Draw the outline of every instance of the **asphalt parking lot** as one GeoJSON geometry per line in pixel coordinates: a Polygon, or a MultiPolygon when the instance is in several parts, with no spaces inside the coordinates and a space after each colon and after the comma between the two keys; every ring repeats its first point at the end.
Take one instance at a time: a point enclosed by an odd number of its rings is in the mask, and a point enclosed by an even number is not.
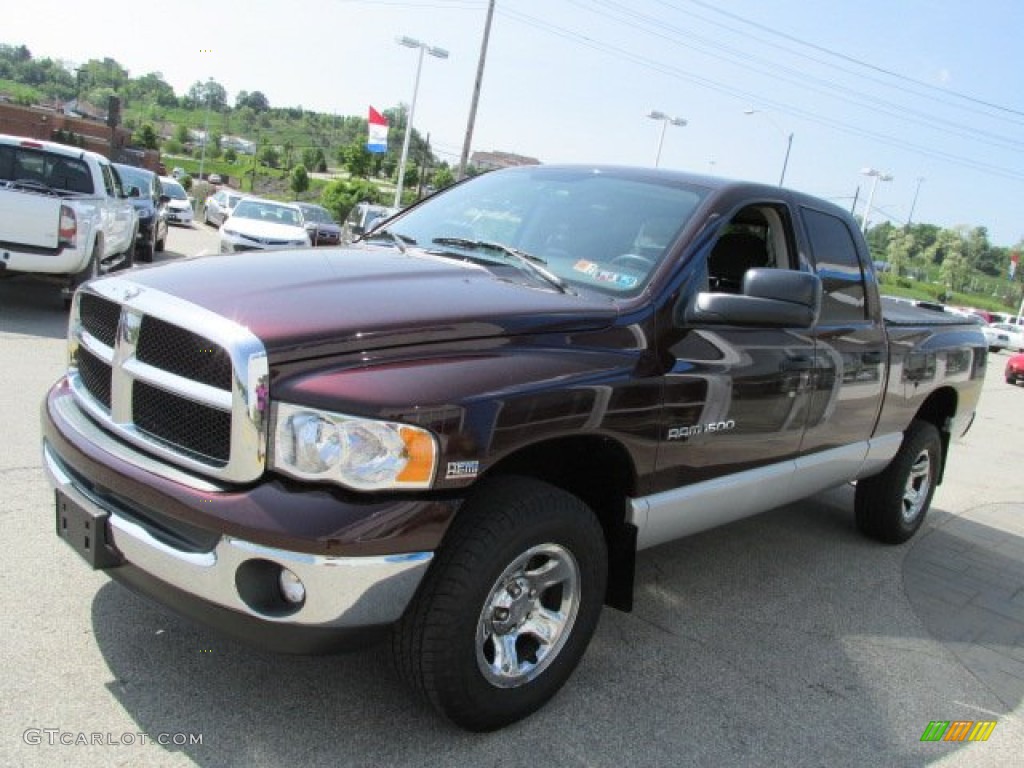
{"type": "MultiPolygon", "coordinates": [[[[638,575],[636,610],[629,615],[607,609],[583,663],[561,693],[537,715],[497,733],[476,736],[453,729],[410,695],[391,670],[384,648],[319,659],[255,652],[148,603],[83,564],[53,533],[52,495],[40,469],[38,407],[46,389],[64,367],[66,316],[54,286],[19,280],[0,280],[0,399],[4,421],[0,446],[0,516],[7,539],[0,572],[6,586],[0,691],[0,765],[19,766],[603,766],[830,766],[1019,765],[1024,741],[1024,481],[1019,436],[1024,426],[1024,389],[1002,381],[1006,353],[992,355],[977,423],[955,450],[924,530],[908,545],[890,548],[865,540],[854,531],[850,486],[643,554],[638,575]],[[996,722],[985,742],[927,742],[920,739],[931,721],[996,722]]],[[[172,228],[164,261],[215,248],[213,230],[172,228]]]]}

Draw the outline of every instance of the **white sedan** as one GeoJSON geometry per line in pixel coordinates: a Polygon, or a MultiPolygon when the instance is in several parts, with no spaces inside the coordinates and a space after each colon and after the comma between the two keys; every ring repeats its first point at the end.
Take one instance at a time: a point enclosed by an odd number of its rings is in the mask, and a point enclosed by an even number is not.
{"type": "Polygon", "coordinates": [[[172,177],[160,177],[164,193],[170,198],[167,204],[167,218],[169,222],[191,226],[194,216],[192,202],[183,186],[172,177]]]}
{"type": "Polygon", "coordinates": [[[305,228],[302,214],[298,206],[257,198],[244,198],[238,203],[219,229],[221,254],[255,250],[268,250],[311,246],[310,238],[305,228]]]}
{"type": "Polygon", "coordinates": [[[992,352],[997,352],[1005,348],[1024,353],[1024,327],[1009,323],[993,323],[983,327],[989,347],[992,352]]]}

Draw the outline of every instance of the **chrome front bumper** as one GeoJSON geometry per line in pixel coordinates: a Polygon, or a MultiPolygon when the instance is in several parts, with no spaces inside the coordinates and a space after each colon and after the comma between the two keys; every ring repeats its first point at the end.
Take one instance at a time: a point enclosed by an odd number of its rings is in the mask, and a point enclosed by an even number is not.
{"type": "Polygon", "coordinates": [[[144,527],[112,509],[74,479],[48,445],[43,444],[44,468],[53,487],[93,515],[107,515],[107,540],[126,562],[160,581],[201,600],[273,624],[323,628],[359,628],[390,624],[400,618],[415,592],[433,556],[431,551],[372,557],[331,557],[276,549],[223,535],[210,552],[185,552],[160,541],[144,527]],[[277,577],[283,567],[295,574],[305,587],[305,600],[299,605],[288,604],[280,594],[274,599],[277,577]]]}

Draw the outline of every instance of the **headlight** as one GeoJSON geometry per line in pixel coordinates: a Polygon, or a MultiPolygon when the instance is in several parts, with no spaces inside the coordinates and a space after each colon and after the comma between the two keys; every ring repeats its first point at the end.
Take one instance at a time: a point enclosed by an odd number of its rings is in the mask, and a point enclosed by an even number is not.
{"type": "Polygon", "coordinates": [[[331,481],[356,490],[380,490],[428,488],[433,480],[437,454],[436,442],[430,432],[412,425],[352,417],[330,412],[304,408],[288,404],[277,404],[272,465],[277,470],[301,479],[331,481]]]}

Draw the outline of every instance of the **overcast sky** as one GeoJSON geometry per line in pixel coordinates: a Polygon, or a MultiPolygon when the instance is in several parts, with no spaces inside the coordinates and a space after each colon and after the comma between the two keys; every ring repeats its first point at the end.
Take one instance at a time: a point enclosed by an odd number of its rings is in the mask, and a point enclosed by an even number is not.
{"type": "MultiPolygon", "coordinates": [[[[663,124],[645,117],[653,109],[688,120],[686,127],[667,126],[660,165],[777,184],[790,132],[794,135],[785,184],[850,207],[859,191],[859,214],[872,184],[860,169],[871,166],[895,177],[877,185],[871,221],[906,222],[919,189],[913,220],[948,225],[987,226],[993,244],[1012,246],[1024,237],[1024,4],[1018,0],[823,0],[497,0],[472,149],[501,150],[537,157],[542,161],[653,165],[663,124]]],[[[414,123],[442,158],[456,165],[464,141],[488,0],[180,0],[156,4],[94,0],[84,7],[61,0],[34,0],[17,15],[5,14],[0,42],[27,45],[33,55],[75,62],[111,56],[135,77],[159,71],[181,96],[193,82],[212,77],[226,87],[231,104],[238,90],[262,90],[274,107],[299,106],[317,111],[365,116],[370,105],[382,110],[411,102],[419,52],[394,42],[403,34],[450,51],[448,60],[424,57],[414,123]]]]}

